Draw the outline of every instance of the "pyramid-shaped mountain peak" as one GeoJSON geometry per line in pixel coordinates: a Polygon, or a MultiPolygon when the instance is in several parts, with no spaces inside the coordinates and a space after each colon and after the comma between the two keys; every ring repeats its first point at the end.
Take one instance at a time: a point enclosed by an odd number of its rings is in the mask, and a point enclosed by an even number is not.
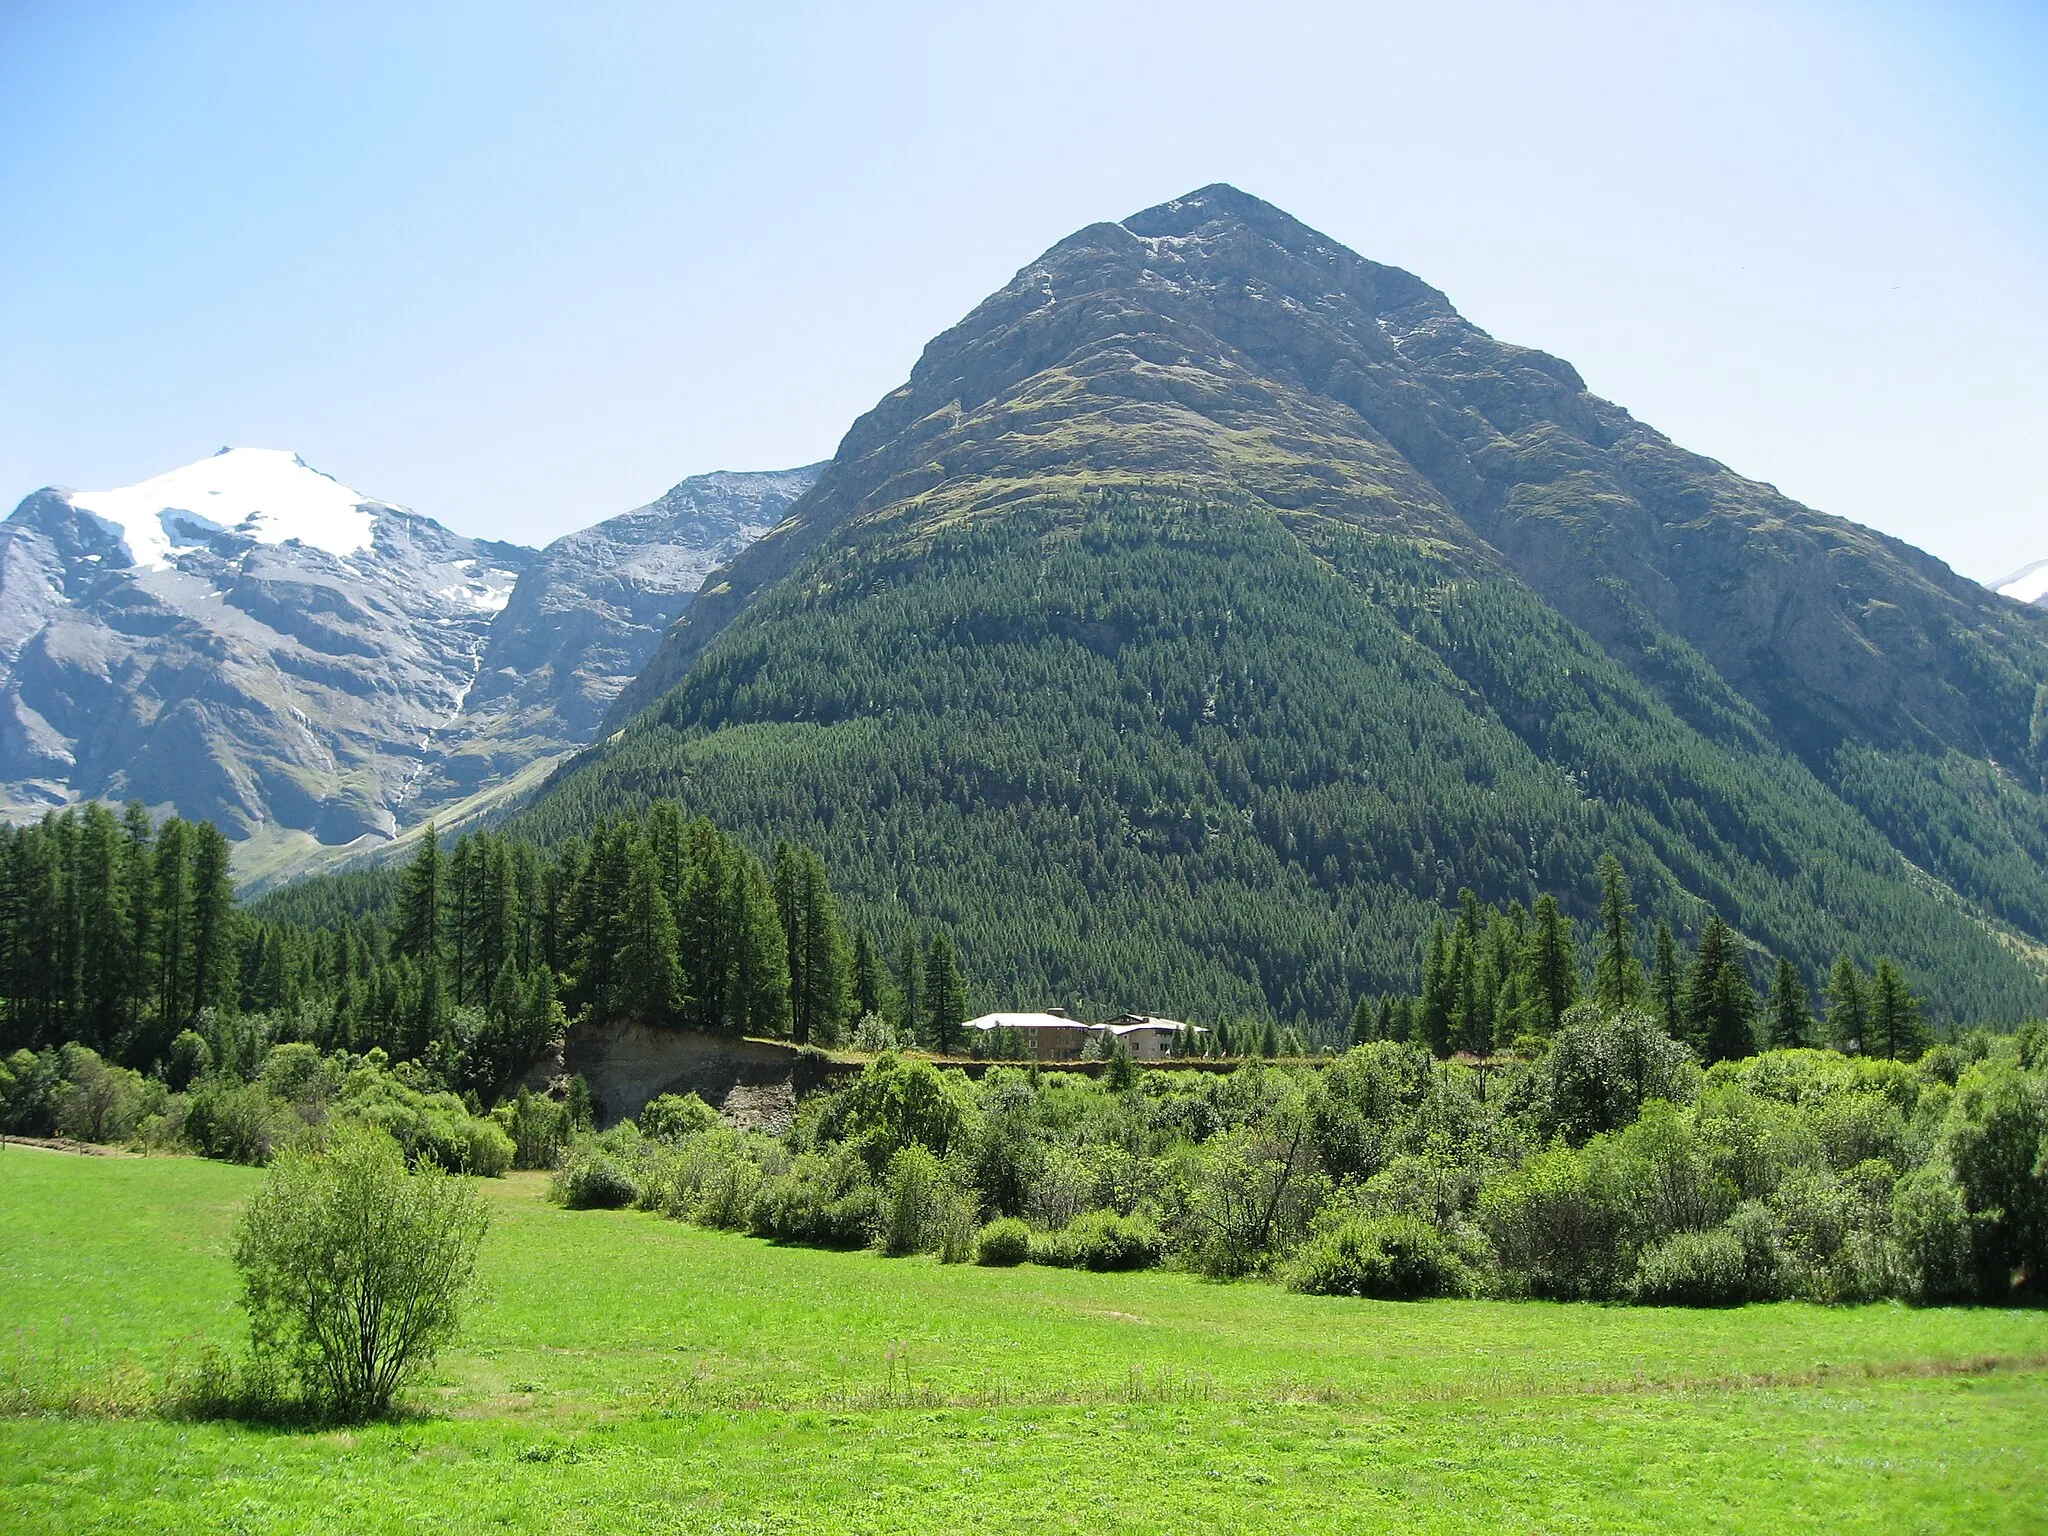
{"type": "Polygon", "coordinates": [[[2040,989],[1997,925],[2048,941],[2048,875],[2027,849],[2048,843],[2035,686],[2048,680],[2048,624],[1894,540],[1813,510],[1675,444],[1588,388],[1567,361],[1487,335],[1418,276],[1371,262],[1258,198],[1219,183],[1059,241],[928,346],[908,379],[854,424],[816,485],[774,530],[713,576],[608,722],[633,725],[541,802],[542,818],[684,782],[721,821],[822,844],[865,902],[926,879],[952,913],[1032,912],[1030,941],[988,956],[1028,990],[1120,1004],[1130,966],[1158,973],[1154,1006],[1332,1014],[1360,991],[1407,976],[1429,916],[1460,887],[1523,900],[1587,874],[1611,845],[1683,930],[1704,890],[1751,941],[1818,971],[1840,946],[1903,957],[1951,999],[1988,986],[2014,1007],[2040,989]],[[833,783],[892,787],[869,819],[803,812],[795,786],[833,783]],[[2019,797],[1992,814],[1979,795],[2010,781],[2019,797]]]}

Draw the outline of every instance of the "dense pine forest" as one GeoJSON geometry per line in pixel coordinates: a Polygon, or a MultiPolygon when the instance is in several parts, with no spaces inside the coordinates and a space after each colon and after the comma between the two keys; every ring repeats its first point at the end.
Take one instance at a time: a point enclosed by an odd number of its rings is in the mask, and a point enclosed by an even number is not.
{"type": "MultiPolygon", "coordinates": [[[[414,1063],[438,1086],[492,1102],[575,1021],[616,1021],[786,1039],[802,1044],[961,1048],[956,1028],[972,1007],[1043,1006],[1051,1000],[970,989],[951,932],[904,933],[892,952],[843,918],[824,861],[812,848],[783,843],[767,864],[710,822],[665,801],[544,852],[528,841],[492,832],[422,838],[410,863],[387,877],[316,883],[243,911],[226,877],[226,841],[210,823],[151,822],[138,805],[119,819],[97,804],[0,833],[0,1053],[76,1044],[130,1068],[163,1073],[180,1041],[226,1071],[253,1065],[272,1043],[290,1042],[414,1063]]],[[[1382,1039],[1424,1043],[1438,1056],[1538,1055],[1583,995],[1610,1011],[1638,1005],[1706,1062],[1744,1057],[1761,1047],[1830,1043],[1842,1050],[1911,1060],[1932,1038],[1902,971],[1887,957],[1868,976],[1844,953],[1825,976],[1825,1020],[1815,1023],[1799,967],[1786,957],[1761,970],[1770,996],[1760,1000],[1750,957],[1718,913],[1709,916],[1691,957],[1661,919],[1646,946],[1621,863],[1605,855],[1591,873],[1601,896],[1583,935],[1552,894],[1496,907],[1464,889],[1417,954],[1420,988],[1363,995],[1306,1028],[1259,1013],[1207,1015],[1209,1052],[1274,1056],[1382,1039]]]]}
{"type": "MultiPolygon", "coordinates": [[[[1781,955],[1817,990],[1842,952],[1867,972],[1889,953],[1940,1021],[2012,1023],[2042,1010],[2042,982],[1991,923],[1909,871],[1880,833],[1767,738],[1762,717],[1679,640],[1665,645],[1653,689],[1512,579],[1477,579],[1442,549],[1325,520],[1288,521],[1258,506],[1116,492],[1005,508],[1001,516],[847,534],[733,620],[659,706],[563,775],[511,827],[546,844],[589,833],[604,817],[673,797],[760,847],[798,837],[827,858],[848,910],[889,950],[916,921],[943,921],[972,955],[991,999],[1055,998],[1089,1011],[1271,1019],[1312,1039],[1363,995],[1411,989],[1434,922],[1465,886],[1498,907],[1551,894],[1576,924],[1595,920],[1603,852],[1626,863],[1647,917],[1696,947],[1719,914],[1762,984],[1781,955]]],[[[2038,867],[1988,881],[2018,903],[2044,887],[2038,867]]],[[[1929,804],[1931,839],[1966,822],[1929,804]]]]}

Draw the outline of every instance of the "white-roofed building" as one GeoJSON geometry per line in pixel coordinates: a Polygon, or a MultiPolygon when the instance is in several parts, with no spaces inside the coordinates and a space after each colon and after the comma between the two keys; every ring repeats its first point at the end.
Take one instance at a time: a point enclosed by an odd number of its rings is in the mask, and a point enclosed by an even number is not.
{"type": "Polygon", "coordinates": [[[1060,1009],[1041,1012],[1003,1012],[987,1014],[964,1022],[962,1029],[977,1032],[984,1040],[999,1031],[1013,1031],[1033,1058],[1043,1061],[1076,1060],[1083,1056],[1087,1042],[1099,1027],[1069,1018],[1060,1009]]]}
{"type": "Polygon", "coordinates": [[[1161,1061],[1172,1055],[1176,1040],[1184,1031],[1193,1036],[1207,1034],[1205,1029],[1172,1019],[1132,1013],[1127,1013],[1098,1027],[1124,1042],[1134,1061],[1161,1061]]]}

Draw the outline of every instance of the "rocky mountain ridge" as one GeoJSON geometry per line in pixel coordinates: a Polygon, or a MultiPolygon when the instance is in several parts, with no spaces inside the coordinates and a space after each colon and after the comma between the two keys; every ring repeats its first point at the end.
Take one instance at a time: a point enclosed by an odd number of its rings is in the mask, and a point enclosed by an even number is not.
{"type": "Polygon", "coordinates": [[[808,484],[807,471],[702,476],[679,485],[654,504],[562,538],[542,551],[454,534],[429,518],[357,492],[282,451],[238,448],[115,492],[44,490],[29,496],[0,527],[0,806],[17,819],[84,798],[140,799],[157,811],[213,819],[237,841],[245,875],[285,874],[322,849],[378,844],[439,811],[476,799],[587,740],[599,716],[690,600],[705,571],[765,529],[808,484]]]}

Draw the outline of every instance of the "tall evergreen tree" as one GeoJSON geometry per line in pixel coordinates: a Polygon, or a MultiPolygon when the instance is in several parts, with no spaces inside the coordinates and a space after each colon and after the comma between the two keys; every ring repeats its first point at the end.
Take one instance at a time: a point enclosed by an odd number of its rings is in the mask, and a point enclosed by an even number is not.
{"type": "Polygon", "coordinates": [[[1778,961],[1766,1008],[1768,1019],[1768,1042],[1774,1048],[1800,1048],[1810,1044],[1813,1022],[1806,991],[1795,964],[1788,958],[1781,957],[1778,961]]]}
{"type": "Polygon", "coordinates": [[[899,1015],[893,1022],[899,1036],[905,1040],[916,1040],[923,1020],[923,980],[924,960],[917,933],[914,929],[906,928],[899,943],[896,971],[899,1015]]]}
{"type": "Polygon", "coordinates": [[[196,823],[192,836],[192,945],[195,1001],[201,1009],[230,1007],[238,957],[234,929],[235,901],[231,867],[231,848],[225,836],[210,820],[196,823]]]}
{"type": "Polygon", "coordinates": [[[1598,865],[1602,888],[1600,908],[1600,944],[1595,963],[1595,996],[1602,1008],[1612,1013],[1634,1002],[1640,994],[1642,981],[1640,967],[1633,950],[1635,906],[1631,903],[1623,867],[1611,853],[1603,855],[1598,865]]]}
{"type": "Polygon", "coordinates": [[[1910,990],[1901,971],[1890,958],[1880,958],[1869,988],[1869,1039],[1866,1049],[1894,1060],[1915,1061],[1926,1049],[1927,1037],[1921,1018],[1921,1002],[1910,990]]]}
{"type": "Polygon", "coordinates": [[[882,1013],[886,996],[886,972],[880,955],[869,932],[863,927],[855,932],[853,945],[852,970],[853,1007],[857,1016],[882,1013]]]}
{"type": "Polygon", "coordinates": [[[197,1011],[192,983],[191,928],[191,885],[188,846],[189,824],[173,816],[159,830],[154,851],[153,908],[155,919],[155,968],[159,1016],[172,1034],[189,1027],[197,1011]]]}
{"type": "Polygon", "coordinates": [[[790,985],[786,945],[768,876],[758,860],[742,849],[735,851],[734,907],[734,960],[726,1010],[726,1027],[745,1036],[783,1036],[790,1029],[790,985]]]}
{"type": "Polygon", "coordinates": [[[1687,983],[1684,1007],[1687,1039],[1708,1063],[1744,1057],[1755,1054],[1754,1021],[1758,1002],[1742,962],[1734,933],[1718,915],[1709,919],[1687,983]]]}
{"type": "Polygon", "coordinates": [[[401,876],[396,898],[395,924],[391,939],[392,952],[420,962],[439,963],[442,944],[443,904],[443,862],[435,826],[430,822],[421,836],[416,852],[401,876]]]}
{"type": "Polygon", "coordinates": [[[655,852],[642,838],[631,838],[626,849],[627,866],[616,998],[620,1010],[652,1026],[668,1026],[683,999],[683,985],[678,962],[676,928],[663,888],[663,870],[655,852]]]}
{"type": "Polygon", "coordinates": [[[1438,1057],[1448,1057],[1453,1046],[1460,986],[1460,980],[1454,960],[1453,944],[1440,920],[1433,929],[1424,961],[1421,996],[1419,1006],[1422,1040],[1438,1057]]]}
{"type": "Polygon", "coordinates": [[[1827,990],[1826,1024],[1829,1044],[1836,1050],[1851,1053],[1868,1048],[1870,1034],[1867,998],[1862,978],[1850,958],[1842,953],[1834,962],[1827,990]]]}
{"type": "Polygon", "coordinates": [[[1531,984],[1531,1000],[1539,1029],[1546,1034],[1554,1033],[1566,1012],[1576,1002],[1579,976],[1575,945],[1569,923],[1563,918],[1555,897],[1547,893],[1537,898],[1532,911],[1527,966],[1531,984]]]}
{"type": "Polygon", "coordinates": [[[846,938],[821,858],[811,849],[784,843],[776,852],[776,904],[788,947],[793,1038],[802,1043],[829,1037],[843,1019],[846,1008],[848,961],[846,938]]]}
{"type": "Polygon", "coordinates": [[[1681,1003],[1683,987],[1683,964],[1678,947],[1668,922],[1660,918],[1655,936],[1653,968],[1649,984],[1650,1002],[1659,1023],[1667,1034],[1677,1037],[1681,1032],[1681,1003]]]}
{"type": "Polygon", "coordinates": [[[929,1037],[940,1054],[953,1054],[958,1044],[958,1032],[967,1015],[966,987],[959,967],[956,949],[949,932],[942,928],[934,936],[926,956],[924,994],[929,1024],[929,1037]]]}

